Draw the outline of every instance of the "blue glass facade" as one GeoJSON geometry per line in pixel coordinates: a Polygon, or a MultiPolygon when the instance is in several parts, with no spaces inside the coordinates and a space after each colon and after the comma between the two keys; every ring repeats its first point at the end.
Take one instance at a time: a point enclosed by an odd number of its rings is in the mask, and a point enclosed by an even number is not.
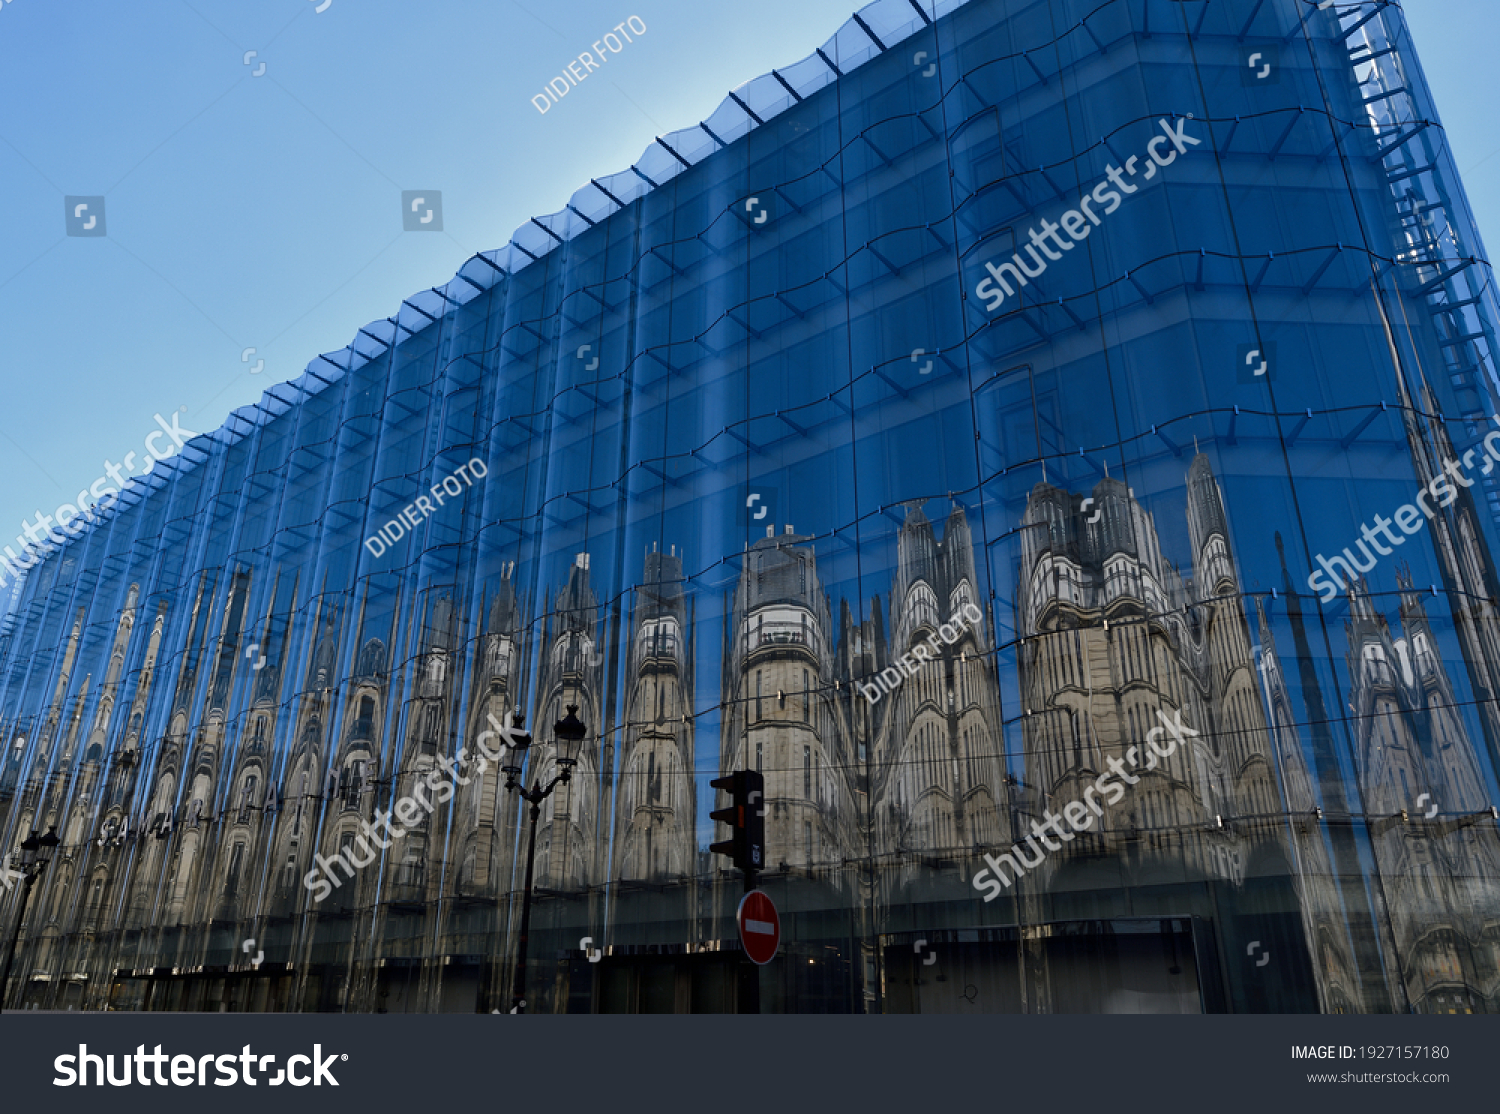
{"type": "Polygon", "coordinates": [[[1493,557],[1500,506],[1485,442],[1496,408],[1492,277],[1398,7],[1266,0],[879,0],[806,60],[742,86],[701,126],[675,133],[402,308],[182,451],[34,567],[0,639],[0,836],[56,826],[63,848],[32,899],[6,1002],[88,1008],[486,1012],[508,1006],[526,850],[525,813],[480,747],[518,709],[533,734],[526,783],[578,763],[540,812],[528,974],[533,1012],[734,1010],[739,877],[709,850],[721,773],[753,768],[765,774],[766,889],[782,913],[782,954],[760,974],[762,1009],[791,1012],[1488,1012],[1500,1008],[1500,706],[1500,587],[1493,557]],[[588,732],[570,753],[552,733],[571,705],[588,732]]]}

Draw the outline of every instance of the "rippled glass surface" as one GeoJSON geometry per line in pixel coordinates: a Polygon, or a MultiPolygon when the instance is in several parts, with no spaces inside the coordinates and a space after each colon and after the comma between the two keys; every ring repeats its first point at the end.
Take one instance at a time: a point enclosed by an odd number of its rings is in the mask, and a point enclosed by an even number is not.
{"type": "Polygon", "coordinates": [[[30,902],[5,1003],[11,1008],[409,1012],[510,1010],[531,840],[535,867],[525,970],[528,1012],[734,1012],[745,1000],[735,911],[744,889],[708,813],[729,803],[709,782],[736,769],[764,774],[765,889],[780,910],[781,952],[758,976],[765,1012],[1490,1012],[1500,1008],[1500,843],[1496,822],[1500,655],[1492,277],[1398,8],[1269,0],[973,0],[960,6],[881,0],[808,58],[739,88],[705,124],[660,138],[645,155],[325,357],[134,486],[86,535],[37,563],[0,639],[0,830],[9,848],[54,825],[62,844],[30,902]],[[506,783],[554,789],[531,810],[506,783]],[[585,730],[576,744],[556,728],[572,708],[585,730]]]}

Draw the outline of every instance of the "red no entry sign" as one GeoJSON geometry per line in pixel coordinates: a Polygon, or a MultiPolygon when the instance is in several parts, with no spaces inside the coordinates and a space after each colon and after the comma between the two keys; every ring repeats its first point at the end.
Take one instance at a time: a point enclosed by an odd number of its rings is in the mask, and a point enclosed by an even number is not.
{"type": "Polygon", "coordinates": [[[766,965],[774,957],[779,945],[780,930],[779,917],[773,902],[765,892],[755,890],[745,895],[738,908],[737,919],[742,943],[749,958],[758,965],[766,965]]]}

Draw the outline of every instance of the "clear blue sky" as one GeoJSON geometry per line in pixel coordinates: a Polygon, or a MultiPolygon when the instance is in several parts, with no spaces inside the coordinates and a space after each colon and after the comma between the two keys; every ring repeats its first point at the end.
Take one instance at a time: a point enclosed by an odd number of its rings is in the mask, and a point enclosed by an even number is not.
{"type": "MultiPolygon", "coordinates": [[[[442,0],[421,4],[369,0],[260,0],[251,4],[218,0],[9,0],[0,10],[0,369],[0,546],[10,542],[25,519],[69,501],[157,428],[153,415],[177,412],[183,428],[208,432],[276,381],[296,377],[317,354],[340,349],[367,322],[394,313],[405,296],[448,280],[470,254],[502,245],[526,218],[556,211],[586,180],[629,166],[653,137],[705,119],[733,85],[806,56],[850,16],[855,0],[697,0],[442,0]],[[632,14],[648,29],[542,116],[529,100],[571,60],[632,14]],[[443,232],[402,233],[402,190],[442,191],[443,232]],[[66,195],[105,195],[106,237],[64,236],[66,195]]],[[[1494,0],[1406,0],[1405,9],[1484,235],[1500,243],[1500,137],[1493,128],[1492,63],[1500,53],[1500,5],[1494,0]]]]}

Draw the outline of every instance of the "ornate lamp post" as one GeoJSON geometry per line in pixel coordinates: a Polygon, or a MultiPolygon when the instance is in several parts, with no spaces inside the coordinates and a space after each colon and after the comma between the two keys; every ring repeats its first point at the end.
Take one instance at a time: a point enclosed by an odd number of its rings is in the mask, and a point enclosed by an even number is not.
{"type": "MultiPolygon", "coordinates": [[[[529,791],[518,780],[523,773],[520,766],[505,766],[501,769],[507,776],[505,787],[518,793],[522,800],[530,803],[530,825],[522,916],[513,981],[513,1014],[525,1013],[525,976],[533,885],[535,837],[541,802],[551,795],[559,784],[569,782],[578,759],[564,756],[580,743],[587,734],[587,726],[576,717],[577,705],[567,705],[567,716],[555,724],[553,728],[558,752],[556,763],[561,771],[543,788],[539,777],[529,791]]],[[[529,738],[517,747],[517,751],[529,744],[529,738]]]]}
{"type": "Polygon", "coordinates": [[[49,827],[47,833],[39,838],[35,830],[21,843],[18,865],[25,882],[21,900],[10,940],[3,972],[0,976],[0,1010],[3,1010],[11,966],[13,961],[21,925],[24,920],[32,888],[49,863],[59,843],[55,827],[49,827]]]}

